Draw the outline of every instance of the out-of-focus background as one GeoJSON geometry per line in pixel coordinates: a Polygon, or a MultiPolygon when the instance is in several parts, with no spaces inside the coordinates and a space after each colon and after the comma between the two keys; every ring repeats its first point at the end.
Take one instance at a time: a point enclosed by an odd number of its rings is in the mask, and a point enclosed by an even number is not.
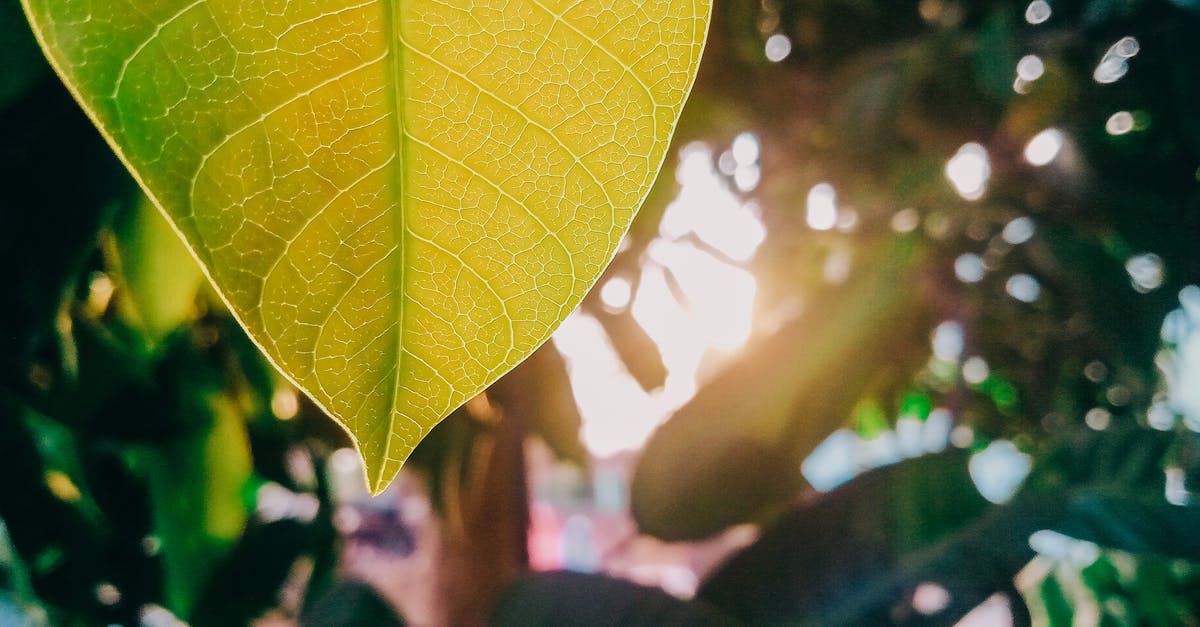
{"type": "Polygon", "coordinates": [[[269,368],[203,281],[200,272],[44,63],[14,1],[0,7],[0,290],[0,625],[472,625],[477,624],[1200,625],[1200,285],[1200,3],[1193,0],[919,0],[718,0],[700,76],[660,179],[606,276],[543,350],[436,428],[386,494],[368,498],[357,459],[341,431],[269,368]]]}

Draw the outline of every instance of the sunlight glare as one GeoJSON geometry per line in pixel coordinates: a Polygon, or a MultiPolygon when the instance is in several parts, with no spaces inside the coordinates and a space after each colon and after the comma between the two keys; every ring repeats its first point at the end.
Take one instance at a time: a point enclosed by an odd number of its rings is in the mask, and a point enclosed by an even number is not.
{"type": "MultiPolygon", "coordinates": [[[[752,274],[746,270],[724,262],[698,247],[686,242],[675,243],[658,240],[649,247],[648,253],[651,260],[670,272],[689,301],[683,313],[696,328],[688,342],[699,345],[710,344],[714,347],[729,350],[737,349],[748,339],[751,328],[752,306],[756,290],[756,282],[752,274]]],[[[641,317],[635,301],[634,316],[641,323],[646,320],[645,311],[641,317]]],[[[654,266],[648,266],[642,270],[644,275],[652,270],[654,266]]]]}
{"type": "MultiPolygon", "coordinates": [[[[665,209],[659,228],[660,234],[669,241],[693,233],[701,240],[734,261],[747,261],[752,258],[766,237],[766,230],[753,203],[744,202],[730,189],[714,166],[712,151],[702,143],[695,143],[684,148],[681,153],[677,177],[681,184],[679,194],[665,209]]],[[[730,151],[736,163],[735,175],[752,166],[756,177],[759,169],[752,162],[744,166],[743,158],[757,158],[758,144],[752,134],[742,134],[730,151]]]]}
{"type": "Polygon", "coordinates": [[[623,364],[599,322],[588,314],[575,312],[564,321],[553,337],[553,344],[563,357],[574,397],[582,420],[580,435],[587,449],[599,457],[639,448],[669,413],[662,401],[644,391],[623,364]]]}
{"type": "Polygon", "coordinates": [[[750,272],[724,262],[691,244],[658,240],[650,246],[649,257],[633,297],[631,315],[657,345],[668,374],[663,388],[646,393],[627,370],[598,321],[584,313],[573,313],[554,335],[554,345],[563,356],[583,423],[581,435],[589,451],[601,457],[641,447],[656,427],[695,394],[703,360],[710,349],[733,351],[749,338],[756,282],[750,272]],[[678,301],[666,277],[669,270],[689,302],[686,307],[678,301]]]}
{"type": "Polygon", "coordinates": [[[641,447],[661,422],[691,399],[714,366],[731,357],[750,337],[758,283],[751,272],[737,264],[752,259],[767,234],[757,205],[751,201],[743,202],[729,186],[727,169],[736,174],[752,167],[757,174],[761,144],[753,133],[741,133],[720,157],[724,167],[717,169],[712,149],[702,141],[689,144],[680,151],[676,177],[681,186],[677,196],[666,208],[659,225],[659,236],[647,245],[636,281],[621,277],[610,278],[600,289],[600,299],[606,308],[617,311],[628,308],[628,313],[656,345],[667,373],[663,386],[647,393],[630,373],[598,320],[580,311],[570,315],[554,336],[553,345],[562,354],[582,421],[581,435],[587,449],[600,458],[641,447]]]}

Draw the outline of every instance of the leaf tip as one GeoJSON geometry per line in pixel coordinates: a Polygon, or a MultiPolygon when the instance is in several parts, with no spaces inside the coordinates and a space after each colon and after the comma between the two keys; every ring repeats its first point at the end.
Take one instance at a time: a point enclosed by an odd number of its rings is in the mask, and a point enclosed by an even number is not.
{"type": "Polygon", "coordinates": [[[382,457],[376,458],[366,455],[360,450],[360,455],[363,461],[364,475],[367,490],[372,497],[380,496],[391,485],[403,464],[396,460],[382,457]]]}
{"type": "Polygon", "coordinates": [[[368,479],[368,491],[372,497],[378,497],[391,485],[393,478],[391,477],[385,479],[382,475],[372,479],[368,479]]]}

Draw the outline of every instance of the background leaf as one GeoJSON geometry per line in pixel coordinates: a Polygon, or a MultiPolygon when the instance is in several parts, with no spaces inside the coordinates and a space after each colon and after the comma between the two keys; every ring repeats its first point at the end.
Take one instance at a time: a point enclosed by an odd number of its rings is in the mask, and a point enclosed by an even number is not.
{"type": "Polygon", "coordinates": [[[730,366],[726,374],[703,389],[651,437],[631,483],[632,514],[643,532],[668,540],[692,540],[708,537],[734,524],[753,520],[788,502],[801,484],[800,463],[830,432],[844,423],[861,395],[905,372],[900,361],[883,370],[862,359],[853,347],[873,346],[895,355],[918,355],[910,346],[920,341],[915,329],[927,324],[920,293],[920,251],[902,238],[887,245],[886,261],[864,260],[850,284],[824,289],[814,305],[768,339],[747,348],[747,354],[730,366]]]}
{"type": "Polygon", "coordinates": [[[596,575],[557,572],[531,576],[514,584],[496,606],[491,623],[498,626],[593,627],[624,625],[646,627],[662,625],[681,626],[687,625],[731,627],[738,624],[734,619],[702,603],[688,603],[675,598],[658,589],[641,586],[623,580],[596,575]]]}
{"type": "MultiPolygon", "coordinates": [[[[991,505],[981,497],[967,472],[969,453],[957,450],[919,457],[865,473],[828,493],[811,495],[771,523],[756,543],[737,554],[711,575],[697,596],[748,623],[826,625],[894,624],[952,625],[994,593],[1005,593],[1011,605],[1022,603],[1013,581],[1036,555],[1033,534],[1050,530],[1104,547],[1142,555],[1167,555],[1190,560],[1200,559],[1193,533],[1200,507],[1168,504],[1162,493],[1162,466],[1177,455],[1170,449],[1196,446],[1196,434],[1178,435],[1146,430],[1122,430],[1110,433],[1078,432],[1036,467],[1025,488],[1007,504],[991,505]],[[913,600],[919,586],[933,584],[947,593],[945,603],[934,611],[918,611],[913,600]]],[[[1062,598],[1061,583],[1051,578],[1039,583],[1038,596],[1053,625],[1060,614],[1071,615],[1073,604],[1062,598]]],[[[1173,618],[1193,612],[1195,608],[1174,608],[1169,613],[1173,618]]]]}

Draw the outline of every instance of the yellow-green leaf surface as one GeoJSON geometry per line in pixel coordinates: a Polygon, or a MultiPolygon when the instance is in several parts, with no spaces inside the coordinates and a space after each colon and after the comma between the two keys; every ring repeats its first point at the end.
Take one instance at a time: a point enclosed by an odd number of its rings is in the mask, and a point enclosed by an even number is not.
{"type": "Polygon", "coordinates": [[[355,436],[374,492],[385,487],[416,444],[439,420],[517,364],[545,341],[600,275],[656,176],[700,59],[711,0],[22,0],[37,36],[58,72],[157,205],[173,222],[242,324],[277,366],[355,436]]]}

